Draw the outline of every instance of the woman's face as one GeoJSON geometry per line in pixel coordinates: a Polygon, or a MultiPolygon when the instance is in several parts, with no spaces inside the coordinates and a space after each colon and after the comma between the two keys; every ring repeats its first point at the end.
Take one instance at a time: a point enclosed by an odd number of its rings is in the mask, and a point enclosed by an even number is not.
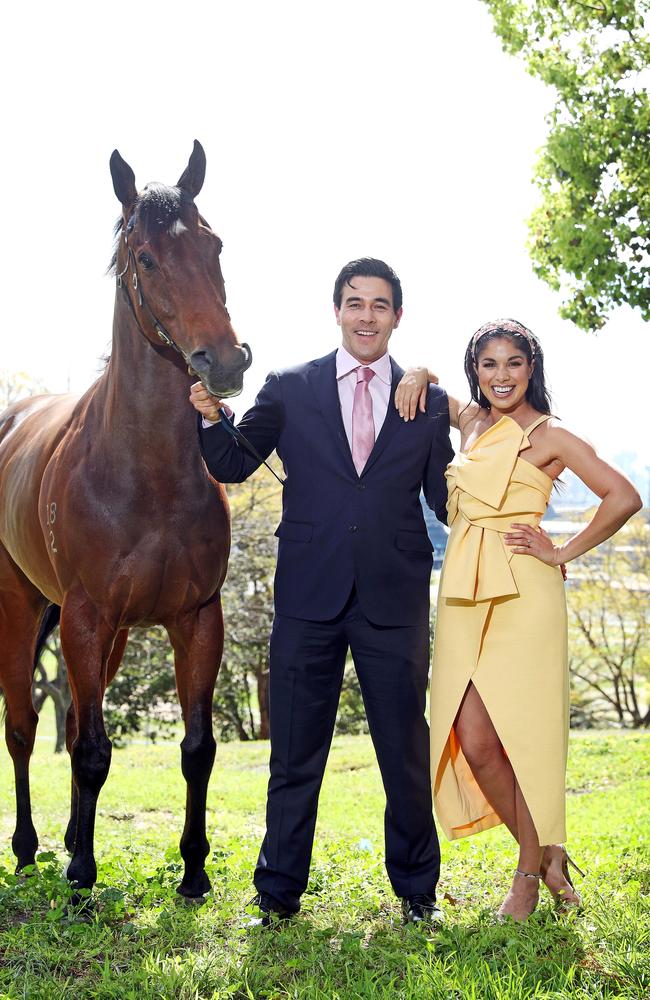
{"type": "Polygon", "coordinates": [[[533,366],[528,363],[526,353],[507,337],[490,339],[485,346],[481,348],[477,359],[476,368],[480,389],[489,402],[492,408],[503,413],[507,413],[525,402],[526,391],[532,374],[533,366]]]}

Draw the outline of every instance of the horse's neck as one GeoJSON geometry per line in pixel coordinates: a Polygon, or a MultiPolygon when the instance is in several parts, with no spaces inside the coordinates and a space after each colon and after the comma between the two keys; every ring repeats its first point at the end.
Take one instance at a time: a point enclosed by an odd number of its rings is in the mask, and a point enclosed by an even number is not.
{"type": "Polygon", "coordinates": [[[172,353],[171,348],[157,350],[143,335],[118,292],[115,311],[111,357],[104,375],[97,387],[96,400],[105,430],[113,445],[127,457],[132,454],[136,461],[145,461],[149,467],[158,460],[162,466],[169,465],[171,456],[175,468],[201,464],[196,428],[196,412],[188,400],[190,383],[186,369],[172,353]]]}

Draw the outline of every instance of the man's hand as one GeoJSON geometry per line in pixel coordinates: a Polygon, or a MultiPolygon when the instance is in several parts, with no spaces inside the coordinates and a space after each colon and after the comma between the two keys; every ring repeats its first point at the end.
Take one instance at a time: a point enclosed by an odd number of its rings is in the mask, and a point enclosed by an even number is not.
{"type": "Polygon", "coordinates": [[[224,405],[221,400],[210,394],[204,387],[200,381],[192,385],[189,399],[192,404],[199,413],[206,419],[215,422],[220,420],[220,410],[224,405]]]}

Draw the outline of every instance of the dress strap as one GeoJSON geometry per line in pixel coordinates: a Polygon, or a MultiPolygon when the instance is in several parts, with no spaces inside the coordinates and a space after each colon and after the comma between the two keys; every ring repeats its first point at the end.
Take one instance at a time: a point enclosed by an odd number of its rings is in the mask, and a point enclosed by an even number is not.
{"type": "Polygon", "coordinates": [[[550,418],[552,414],[543,414],[538,417],[533,423],[524,430],[524,436],[528,436],[534,429],[542,423],[550,418]]]}

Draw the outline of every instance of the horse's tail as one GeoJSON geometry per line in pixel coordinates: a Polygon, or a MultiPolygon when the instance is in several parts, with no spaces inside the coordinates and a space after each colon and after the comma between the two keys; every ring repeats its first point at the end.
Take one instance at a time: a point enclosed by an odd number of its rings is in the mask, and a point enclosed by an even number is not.
{"type": "Polygon", "coordinates": [[[33,673],[35,672],[44,646],[47,640],[54,629],[60,623],[61,607],[55,604],[49,604],[46,609],[42,617],[37,638],[33,663],[33,673]]]}
{"type": "MultiPolygon", "coordinates": [[[[51,633],[58,624],[60,620],[61,608],[55,604],[49,604],[46,609],[42,617],[37,638],[32,668],[32,674],[34,674],[40,658],[44,646],[51,633]]],[[[6,715],[6,702],[4,693],[0,687],[0,723],[4,723],[6,715]]]]}

